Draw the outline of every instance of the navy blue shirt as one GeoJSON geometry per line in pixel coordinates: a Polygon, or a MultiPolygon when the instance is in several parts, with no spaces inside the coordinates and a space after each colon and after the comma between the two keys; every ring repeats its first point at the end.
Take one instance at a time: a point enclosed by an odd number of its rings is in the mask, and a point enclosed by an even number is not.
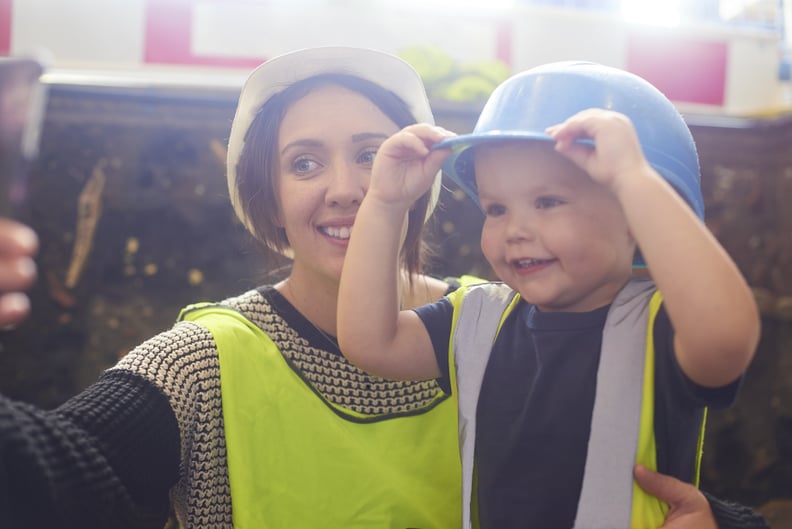
{"type": "MultiPolygon", "coordinates": [[[[521,301],[504,323],[494,345],[484,376],[477,409],[476,456],[479,521],[482,529],[503,529],[533,527],[560,529],[573,527],[581,487],[590,430],[602,336],[609,306],[583,313],[543,313],[530,304],[521,301]]],[[[655,430],[658,452],[658,470],[686,481],[692,481],[699,428],[704,406],[725,407],[733,401],[740,381],[718,389],[703,388],[690,381],[680,369],[673,353],[673,330],[662,306],[654,325],[656,394],[655,407],[655,430]]],[[[453,308],[447,298],[416,310],[429,331],[444,380],[448,380],[448,347],[453,308]]]]}

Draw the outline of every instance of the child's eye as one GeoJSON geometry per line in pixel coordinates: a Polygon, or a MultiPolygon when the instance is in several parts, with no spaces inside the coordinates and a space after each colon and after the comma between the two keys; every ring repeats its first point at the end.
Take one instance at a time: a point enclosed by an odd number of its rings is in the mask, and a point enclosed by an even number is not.
{"type": "Polygon", "coordinates": [[[546,209],[558,206],[563,204],[565,202],[561,199],[556,197],[540,197],[535,200],[535,205],[537,209],[546,209]]]}
{"type": "Polygon", "coordinates": [[[506,210],[505,206],[497,204],[492,204],[486,206],[484,210],[487,217],[497,217],[505,214],[506,210]]]}
{"type": "Polygon", "coordinates": [[[378,148],[372,148],[364,150],[357,158],[357,162],[366,165],[370,166],[373,164],[378,148]]]}
{"type": "Polygon", "coordinates": [[[299,157],[292,162],[292,168],[295,174],[302,175],[306,174],[314,170],[320,166],[318,162],[310,158],[306,157],[299,157]]]}

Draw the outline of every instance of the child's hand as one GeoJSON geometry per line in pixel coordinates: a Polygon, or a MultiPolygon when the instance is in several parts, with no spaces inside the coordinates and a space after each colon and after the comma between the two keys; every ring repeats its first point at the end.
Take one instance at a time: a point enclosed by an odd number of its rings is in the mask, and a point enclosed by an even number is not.
{"type": "Polygon", "coordinates": [[[609,187],[615,193],[623,179],[638,176],[650,166],[643,154],[635,129],[627,116],[613,111],[595,108],[582,111],[560,124],[550,127],[546,131],[556,142],[555,149],[589,174],[592,179],[609,187]],[[593,149],[590,144],[575,142],[581,139],[593,140],[593,149]]]}
{"type": "Polygon", "coordinates": [[[445,129],[427,124],[417,124],[406,127],[385,141],[378,150],[373,164],[371,181],[367,196],[375,198],[385,204],[399,204],[408,209],[422,195],[431,188],[435,176],[440,169],[444,160],[451,152],[447,149],[430,150],[433,145],[455,135],[445,129]]]}

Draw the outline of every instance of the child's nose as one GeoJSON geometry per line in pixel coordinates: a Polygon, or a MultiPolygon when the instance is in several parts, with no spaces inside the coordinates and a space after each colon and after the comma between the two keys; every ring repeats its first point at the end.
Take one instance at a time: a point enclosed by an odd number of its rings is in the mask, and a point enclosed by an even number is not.
{"type": "Polygon", "coordinates": [[[535,236],[535,224],[529,215],[510,215],[506,225],[506,237],[508,241],[532,240],[535,236]]]}

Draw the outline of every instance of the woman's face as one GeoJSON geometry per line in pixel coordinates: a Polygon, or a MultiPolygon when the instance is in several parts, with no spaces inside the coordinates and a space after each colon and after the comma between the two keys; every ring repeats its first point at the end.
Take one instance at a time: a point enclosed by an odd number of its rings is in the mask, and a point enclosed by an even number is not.
{"type": "Polygon", "coordinates": [[[373,159],[379,147],[386,138],[398,131],[398,127],[369,100],[361,94],[336,85],[326,85],[313,90],[290,107],[281,122],[278,145],[278,172],[275,183],[279,206],[279,224],[285,230],[293,256],[292,277],[300,275],[309,280],[338,282],[350,232],[358,209],[368,187],[373,159]]]}

